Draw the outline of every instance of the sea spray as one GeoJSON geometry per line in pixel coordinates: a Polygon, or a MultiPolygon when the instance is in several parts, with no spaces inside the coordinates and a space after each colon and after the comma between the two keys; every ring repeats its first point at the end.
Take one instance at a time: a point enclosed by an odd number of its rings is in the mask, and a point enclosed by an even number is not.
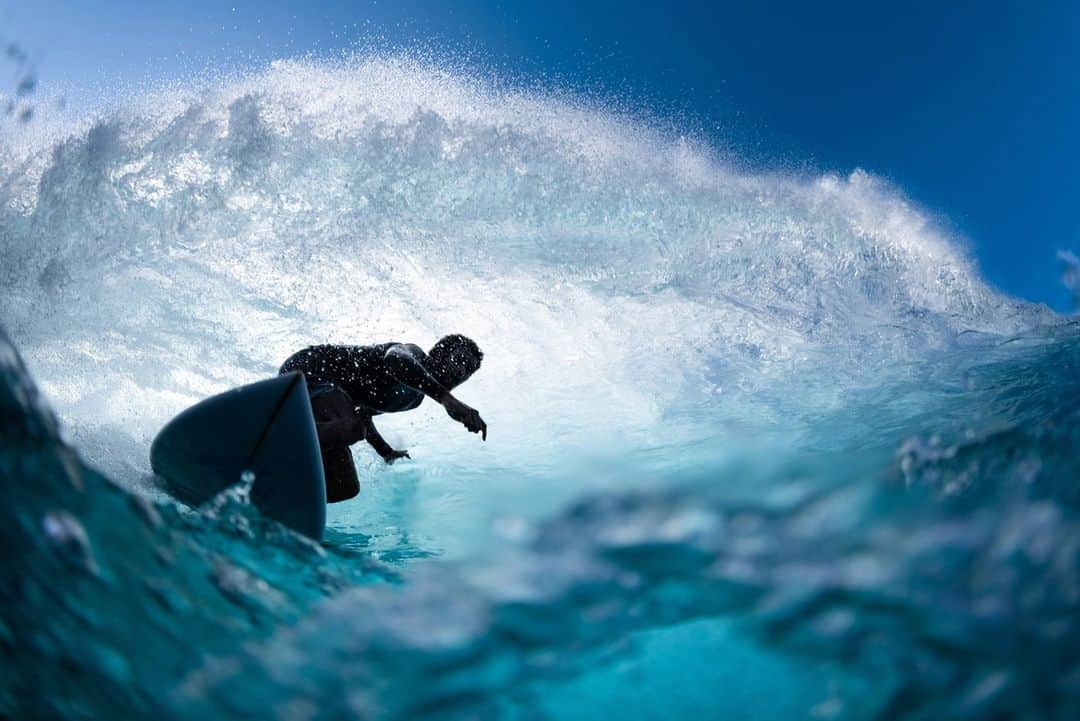
{"type": "MultiPolygon", "coordinates": [[[[1076,710],[1075,554],[1076,328],[1046,309],[1001,296],[985,285],[957,240],[885,182],[858,170],[846,177],[747,173],[699,145],[590,103],[506,89],[409,56],[361,56],[337,62],[279,62],[262,72],[135,99],[114,111],[0,150],[0,317],[67,430],[57,458],[80,457],[123,487],[97,476],[77,507],[57,502],[64,475],[16,463],[8,476],[21,490],[39,488],[43,506],[17,496],[9,512],[29,519],[5,548],[62,555],[114,582],[120,573],[158,600],[118,604],[117,584],[89,596],[91,623],[75,604],[42,601],[63,587],[51,569],[25,571],[35,593],[6,599],[28,632],[7,633],[35,662],[5,688],[35,688],[68,672],[50,648],[108,645],[75,665],[104,671],[126,708],[208,719],[290,712],[315,718],[525,713],[530,701],[621,683],[628,668],[657,684],[657,699],[704,669],[774,668],[776,650],[839,665],[795,664],[769,693],[845,718],[1070,718],[1076,710]],[[331,508],[327,548],[296,546],[232,494],[202,514],[176,508],[156,490],[146,459],[150,439],[170,416],[207,395],[273,374],[283,358],[310,342],[432,341],[448,331],[472,335],[485,351],[484,368],[460,390],[492,428],[487,445],[455,429],[437,407],[385,421],[385,434],[415,460],[389,469],[360,447],[361,499],[331,508]],[[154,565],[161,543],[191,558],[191,577],[154,565]],[[718,654],[703,666],[675,625],[688,622],[718,654]],[[122,621],[156,640],[147,648],[108,639],[122,621]],[[49,617],[61,619],[50,645],[26,646],[49,617]],[[156,513],[162,542],[127,537],[156,513]],[[207,598],[217,611],[200,617],[169,602],[207,598]],[[633,649],[644,636],[668,642],[666,656],[633,649]],[[143,676],[167,658],[171,674],[143,676]]],[[[64,684],[56,699],[103,713],[112,701],[64,684]]],[[[705,682],[679,693],[702,715],[720,713],[705,682]]],[[[791,711],[759,702],[754,718],[789,717],[791,711]]],[[[25,455],[23,440],[10,442],[9,459],[25,455]]],[[[626,713],[660,712],[647,702],[626,713]]]]}

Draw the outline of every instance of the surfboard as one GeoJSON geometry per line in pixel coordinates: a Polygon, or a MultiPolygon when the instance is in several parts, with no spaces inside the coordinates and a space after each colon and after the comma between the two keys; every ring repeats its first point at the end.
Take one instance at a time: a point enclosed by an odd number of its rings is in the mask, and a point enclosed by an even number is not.
{"type": "Polygon", "coordinates": [[[304,374],[296,372],[234,389],[202,401],[177,415],[158,433],[151,447],[151,465],[172,497],[197,508],[250,473],[254,476],[250,496],[252,502],[263,514],[304,535],[320,540],[325,527],[326,503],[325,482],[318,441],[304,374]]]}

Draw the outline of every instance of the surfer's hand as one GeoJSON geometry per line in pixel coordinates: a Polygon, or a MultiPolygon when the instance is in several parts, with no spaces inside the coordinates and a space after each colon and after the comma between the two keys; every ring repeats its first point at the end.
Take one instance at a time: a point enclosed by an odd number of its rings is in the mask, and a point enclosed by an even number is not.
{"type": "Polygon", "coordinates": [[[487,426],[476,410],[461,402],[448,393],[444,398],[442,402],[447,413],[451,418],[465,426],[471,433],[482,433],[482,439],[486,441],[487,426]]]}
{"type": "Polygon", "coordinates": [[[396,460],[402,458],[407,458],[412,459],[408,451],[391,450],[382,457],[387,464],[391,464],[396,460]]]}

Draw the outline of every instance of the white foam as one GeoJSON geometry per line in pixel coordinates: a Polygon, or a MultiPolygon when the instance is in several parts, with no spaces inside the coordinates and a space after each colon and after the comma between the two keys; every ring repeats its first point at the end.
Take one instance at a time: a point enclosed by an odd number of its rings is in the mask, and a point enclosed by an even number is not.
{"type": "Polygon", "coordinates": [[[865,173],[808,178],[738,172],[709,149],[597,106],[554,95],[511,91],[461,72],[405,56],[367,56],[332,62],[280,61],[260,73],[136,97],[97,121],[80,117],[25,146],[5,143],[0,154],[0,240],[3,258],[1,316],[68,424],[84,435],[126,433],[140,443],[97,444],[95,463],[145,468],[141,445],[169,416],[200,396],[273,373],[289,353],[311,342],[433,341],[447,331],[471,334],[487,352],[484,369],[460,393],[487,416],[492,439],[485,447],[434,412],[387,420],[389,430],[418,445],[417,464],[453,457],[453,466],[526,476],[570,455],[646,453],[672,459],[694,447],[727,449],[735,429],[792,427],[843,401],[845,389],[873,383],[891,367],[949,345],[963,329],[1006,335],[1044,318],[1043,312],[990,291],[957,241],[894,188],[865,173]]]}

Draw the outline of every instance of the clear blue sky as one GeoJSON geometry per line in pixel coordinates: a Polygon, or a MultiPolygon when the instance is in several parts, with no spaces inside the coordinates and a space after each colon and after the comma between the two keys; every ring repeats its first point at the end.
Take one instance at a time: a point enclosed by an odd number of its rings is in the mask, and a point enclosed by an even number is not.
{"type": "Polygon", "coordinates": [[[378,2],[162,2],[43,0],[16,5],[0,0],[0,34],[23,41],[35,55],[42,88],[59,81],[98,85],[100,78],[160,78],[197,68],[344,48],[377,34],[391,44],[423,43],[469,53],[486,67],[520,78],[558,78],[560,83],[630,101],[710,135],[755,166],[848,172],[858,166],[890,179],[969,239],[988,280],[1009,293],[1065,309],[1068,295],[1060,283],[1056,250],[1080,247],[1080,2],[921,2],[901,3],[764,1],[692,3],[675,0],[638,5],[607,0],[530,2],[382,0],[378,2]]]}

